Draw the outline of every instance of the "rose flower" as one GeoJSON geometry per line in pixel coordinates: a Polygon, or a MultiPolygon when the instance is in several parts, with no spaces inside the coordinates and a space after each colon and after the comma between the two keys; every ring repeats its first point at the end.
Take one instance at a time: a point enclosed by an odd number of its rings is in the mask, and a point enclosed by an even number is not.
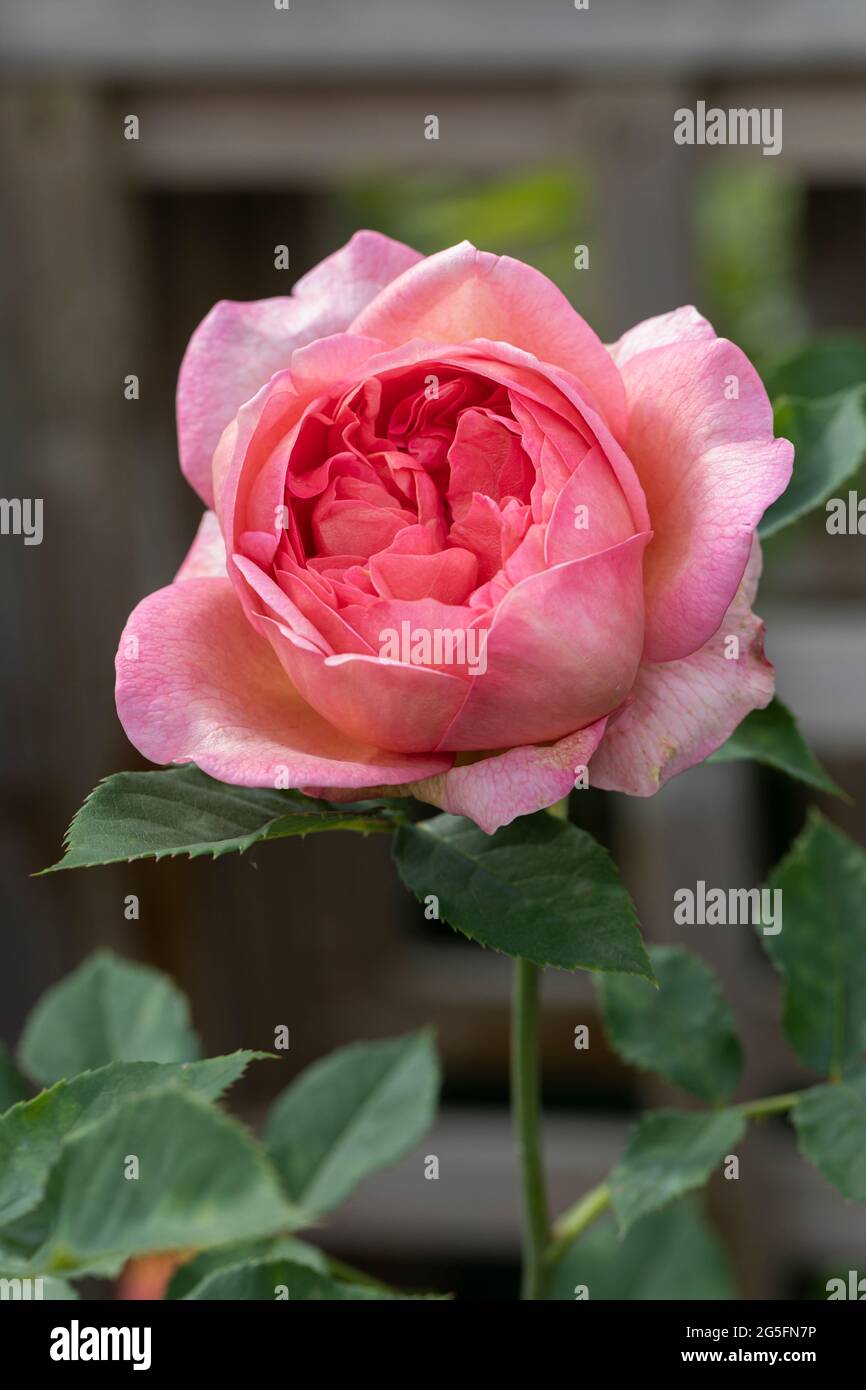
{"type": "Polygon", "coordinates": [[[299,281],[291,297],[216,305],[193,335],[179,374],[178,425],[182,470],[209,509],[175,581],[140,602],[128,621],[117,658],[117,706],[135,747],[156,763],[193,763],[216,779],[247,786],[290,786],[335,800],[409,793],[474,820],[487,832],[563,797],[581,775],[592,786],[645,796],[716,749],[751,710],[770,701],[774,678],[751,605],[761,567],[755,527],[790,479],[793,447],[773,437],[772,412],[760,379],[742,352],[689,307],[640,323],[608,349],[551,282],[526,264],[463,244],[427,258],[377,233],[362,232],[299,281]]]}

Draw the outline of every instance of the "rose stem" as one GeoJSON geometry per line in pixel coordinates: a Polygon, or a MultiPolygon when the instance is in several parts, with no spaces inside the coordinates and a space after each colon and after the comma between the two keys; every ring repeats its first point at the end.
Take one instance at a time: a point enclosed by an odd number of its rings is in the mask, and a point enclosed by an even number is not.
{"type": "Polygon", "coordinates": [[[540,1079],[538,1027],[540,968],[524,958],[516,958],[514,965],[511,1080],[513,1113],[518,1156],[521,1170],[524,1210],[523,1261],[521,1298],[536,1301],[542,1296],[543,1258],[548,1239],[548,1218],[540,1132],[540,1079]]]}
{"type": "MultiPolygon", "coordinates": [[[[538,966],[523,958],[516,958],[514,964],[512,1018],[511,1081],[514,1126],[521,1173],[524,1210],[523,1261],[521,1296],[525,1301],[542,1299],[546,1269],[544,1257],[549,1238],[549,1222],[541,1138],[541,1105],[539,1031],[540,970],[538,966]]],[[[551,808],[552,815],[568,820],[568,798],[551,808]]]]}

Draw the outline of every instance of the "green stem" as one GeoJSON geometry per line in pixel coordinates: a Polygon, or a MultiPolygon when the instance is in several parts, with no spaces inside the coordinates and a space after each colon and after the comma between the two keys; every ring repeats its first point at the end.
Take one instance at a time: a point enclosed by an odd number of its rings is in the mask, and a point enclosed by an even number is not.
{"type": "Polygon", "coordinates": [[[762,1098],[743,1103],[737,1107],[742,1115],[749,1119],[760,1118],[784,1112],[794,1107],[799,1101],[800,1093],[787,1093],[774,1096],[762,1098]]]}
{"type": "Polygon", "coordinates": [[[539,989],[539,967],[522,957],[515,960],[512,1026],[511,1084],[515,1134],[522,1181],[524,1212],[522,1299],[537,1300],[543,1296],[544,1252],[547,1244],[549,1227],[540,1134],[540,1067],[538,1033],[539,989]]]}
{"type": "MultiPolygon", "coordinates": [[[[511,1034],[511,1088],[513,1119],[523,1195],[523,1261],[521,1297],[526,1300],[538,1300],[543,1297],[546,1269],[544,1257],[549,1238],[549,1223],[541,1138],[540,1060],[538,1030],[539,1014],[540,970],[535,964],[523,958],[515,958],[511,1034]]],[[[548,808],[551,815],[568,821],[568,797],[548,808]]]]}
{"type": "Polygon", "coordinates": [[[568,1248],[610,1205],[610,1193],[607,1183],[602,1183],[589,1191],[572,1207],[567,1210],[555,1223],[553,1233],[554,1237],[547,1249],[545,1256],[546,1263],[550,1268],[558,1261],[568,1248]]]}
{"type": "MultiPolygon", "coordinates": [[[[603,1182],[589,1191],[554,1222],[553,1237],[545,1253],[545,1263],[548,1269],[553,1267],[571,1245],[611,1204],[610,1191],[607,1183],[603,1182]]],[[[736,1108],[748,1120],[758,1119],[786,1112],[798,1104],[802,1093],[794,1092],[765,1097],[742,1103],[736,1108]]]]}

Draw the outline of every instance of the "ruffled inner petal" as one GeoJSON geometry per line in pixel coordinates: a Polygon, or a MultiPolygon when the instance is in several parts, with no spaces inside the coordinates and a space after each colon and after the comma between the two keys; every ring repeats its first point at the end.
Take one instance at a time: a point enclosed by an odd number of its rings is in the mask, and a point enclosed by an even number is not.
{"type": "MultiPolygon", "coordinates": [[[[620,546],[636,535],[633,510],[620,485],[622,457],[614,467],[575,402],[520,362],[494,362],[484,342],[468,350],[466,361],[407,353],[402,365],[376,358],[363,365],[374,374],[347,382],[330,396],[317,396],[300,415],[294,405],[299,393],[286,380],[278,401],[263,400],[247,449],[260,475],[235,491],[231,577],[242,584],[246,616],[271,642],[298,687],[321,713],[355,735],[363,718],[374,720],[378,737],[384,732],[381,679],[370,662],[422,668],[450,681],[417,686],[436,703],[439,739],[449,734],[460,748],[503,735],[510,718],[501,662],[538,666],[529,703],[520,717],[521,732],[558,737],[571,717],[594,720],[605,713],[606,690],[622,699],[622,682],[637,660],[642,620],[641,600],[630,592],[627,655],[598,691],[578,652],[568,663],[568,688],[554,694],[557,710],[544,714],[542,667],[547,657],[521,655],[520,640],[504,648],[501,624],[496,627],[494,670],[487,672],[486,643],[502,603],[546,571],[620,546]],[[584,528],[574,521],[582,507],[591,518],[584,528]]],[[[574,614],[561,616],[553,647],[562,642],[570,626],[583,633],[599,600],[598,585],[610,583],[608,561],[571,586],[574,614]]],[[[407,712],[389,702],[396,748],[408,748],[407,712]]],[[[640,547],[628,583],[639,585],[640,547]]]]}

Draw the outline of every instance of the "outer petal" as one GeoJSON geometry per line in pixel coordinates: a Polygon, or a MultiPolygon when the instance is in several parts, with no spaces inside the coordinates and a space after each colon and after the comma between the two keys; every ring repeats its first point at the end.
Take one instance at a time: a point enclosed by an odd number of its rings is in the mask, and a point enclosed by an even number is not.
{"type": "Polygon", "coordinates": [[[578,769],[588,764],[604,732],[605,718],[551,745],[520,747],[409,785],[403,790],[448,812],[469,817],[489,834],[520,816],[548,807],[568,794],[574,786],[578,769]]]}
{"type": "Polygon", "coordinates": [[[250,302],[220,301],[194,332],[181,365],[176,401],[181,469],[207,506],[212,506],[211,459],[220,436],[240,408],[274,373],[288,366],[293,350],[321,337],[344,331],[355,316],[393,279],[422,258],[417,252],[376,232],[362,231],[297,282],[292,295],[250,302]]]}
{"type": "Polygon", "coordinates": [[[445,756],[397,756],[339,732],[310,708],[295,690],[267,642],[251,628],[228,579],[190,579],[155,592],[137,606],[126,625],[116,660],[118,714],[130,740],[147,757],[157,763],[193,763],[220,780],[247,786],[274,786],[281,775],[296,785],[351,787],[399,784],[446,769],[451,760],[445,756]]]}
{"type": "Polygon", "coordinates": [[[626,332],[609,350],[617,366],[622,369],[628,361],[639,353],[653,348],[687,340],[714,339],[716,335],[712,325],[693,306],[689,305],[643,321],[626,332]]]}
{"type": "Polygon", "coordinates": [[[196,536],[188,553],[175,577],[175,581],[197,578],[226,577],[226,555],[225,546],[217,517],[213,511],[208,510],[203,513],[196,536]]]}
{"type": "Polygon", "coordinates": [[[755,528],[768,505],[782,493],[791,475],[793,447],[787,440],[774,439],[771,407],[761,380],[743,353],[726,339],[693,338],[640,352],[622,366],[630,410],[627,449],[646,493],[654,538],[646,553],[645,576],[647,630],[645,660],[668,663],[700,649],[719,627],[744,572],[755,528]]]}
{"type": "Polygon", "coordinates": [[[756,540],[748,568],[736,596],[717,633],[700,651],[685,659],[667,664],[642,666],[636,681],[633,700],[611,722],[588,771],[591,786],[642,796],[652,795],[670,778],[705,759],[723,743],[751,710],[766,707],[773,695],[775,672],[763,653],[763,623],[750,611],[760,567],[760,550],[756,540]],[[739,639],[739,659],[726,657],[725,650],[730,636],[739,639]]]}
{"type": "Polygon", "coordinates": [[[465,703],[437,746],[455,750],[499,749],[558,739],[612,711],[626,698],[637,673],[643,642],[642,556],[648,536],[642,533],[610,549],[532,575],[511,589],[495,612],[486,647],[486,671],[472,679],[465,703]]]}
{"type": "Polygon", "coordinates": [[[352,331],[372,335],[395,345],[420,337],[455,343],[481,338],[506,342],[535,355],[539,359],[566,369],[586,386],[614,434],[622,439],[625,423],[625,400],[618,372],[596,334],[546,276],[519,261],[476,250],[468,241],[429,257],[402,274],[362,310],[352,324],[352,331]]]}
{"type": "Polygon", "coordinates": [[[253,627],[270,641],[294,688],[329,724],[361,743],[372,738],[380,746],[411,754],[432,752],[464,700],[466,681],[443,671],[359,653],[330,654],[322,636],[271,578],[243,557],[234,556],[234,565],[253,598],[248,617],[253,627]]]}

